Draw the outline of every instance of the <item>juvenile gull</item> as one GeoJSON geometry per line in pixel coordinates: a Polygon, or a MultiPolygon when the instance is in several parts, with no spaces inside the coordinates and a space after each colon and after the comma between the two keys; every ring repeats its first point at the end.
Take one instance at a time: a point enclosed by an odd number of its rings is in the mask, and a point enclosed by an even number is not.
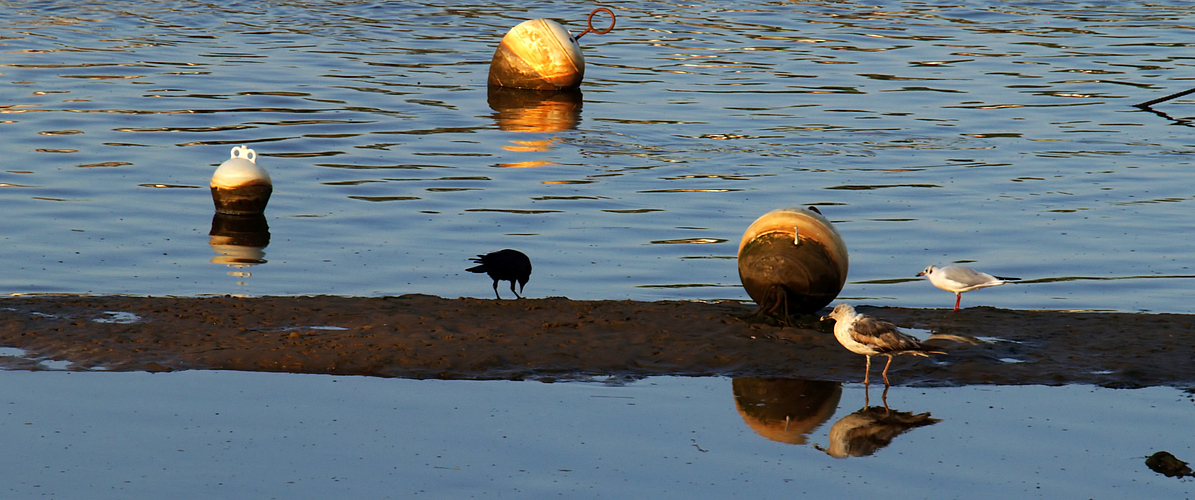
{"type": "Polygon", "coordinates": [[[943,352],[931,351],[924,347],[917,339],[902,332],[892,323],[878,320],[868,315],[858,314],[852,306],[846,303],[839,303],[830,314],[821,319],[835,319],[834,333],[837,340],[849,351],[866,356],[865,385],[869,384],[870,357],[874,355],[888,356],[888,360],[882,373],[886,386],[890,384],[887,376],[887,372],[894,355],[907,354],[926,357],[930,354],[944,354],[943,352]]]}
{"type": "Polygon", "coordinates": [[[987,287],[1000,285],[1020,279],[1012,277],[996,277],[965,266],[945,266],[940,268],[929,264],[925,270],[917,274],[917,276],[926,276],[933,285],[939,288],[956,294],[956,302],[954,306],[954,311],[958,311],[961,300],[961,293],[987,287]]]}
{"type": "Polygon", "coordinates": [[[493,286],[496,296],[500,299],[497,288],[499,280],[506,280],[511,282],[511,290],[518,298],[522,298],[515,290],[515,282],[518,281],[520,292],[527,282],[532,271],[532,266],[528,257],[521,252],[511,249],[505,249],[469,259],[479,265],[467,269],[468,272],[479,273],[487,273],[493,280],[493,286]]]}

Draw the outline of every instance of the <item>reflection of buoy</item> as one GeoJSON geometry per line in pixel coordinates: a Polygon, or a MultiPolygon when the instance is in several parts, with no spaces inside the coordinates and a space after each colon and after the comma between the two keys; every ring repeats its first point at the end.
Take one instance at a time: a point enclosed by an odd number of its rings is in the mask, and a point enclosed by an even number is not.
{"type": "Polygon", "coordinates": [[[812,207],[810,209],[786,208],[772,211],[758,218],[744,233],[738,252],[738,265],[741,282],[748,293],[760,307],[760,312],[786,314],[815,312],[834,300],[845,284],[848,270],[848,255],[845,243],[831,223],[812,207]]]}
{"type": "Polygon", "coordinates": [[[244,146],[237,146],[232,149],[231,158],[222,163],[216,170],[211,180],[210,187],[217,212],[235,215],[263,214],[272,192],[272,181],[267,171],[255,163],[257,155],[255,151],[244,146]]]}
{"type": "Polygon", "coordinates": [[[774,441],[798,445],[806,443],[808,433],[817,428],[833,416],[842,394],[841,382],[788,379],[736,378],[731,382],[737,410],[746,424],[759,435],[774,441]]]}
{"type": "Polygon", "coordinates": [[[613,30],[614,16],[610,9],[600,8],[590,14],[588,29],[575,37],[559,24],[548,19],[534,19],[522,22],[508,31],[499,44],[492,58],[488,80],[490,85],[523,89],[554,90],[574,88],[580,85],[585,71],[585,62],[577,39],[591,31],[601,34],[613,30]],[[604,31],[592,30],[592,17],[599,11],[607,12],[611,17],[611,26],[604,31]]]}
{"type": "Polygon", "coordinates": [[[268,222],[263,214],[243,216],[216,213],[213,218],[209,243],[216,255],[210,262],[238,267],[266,263],[264,250],[270,242],[270,236],[268,222]]]}
{"type": "Polygon", "coordinates": [[[546,132],[551,133],[574,129],[579,123],[583,100],[582,92],[578,89],[544,91],[517,89],[495,86],[489,86],[487,103],[495,112],[494,117],[500,130],[518,132],[546,132]]]}

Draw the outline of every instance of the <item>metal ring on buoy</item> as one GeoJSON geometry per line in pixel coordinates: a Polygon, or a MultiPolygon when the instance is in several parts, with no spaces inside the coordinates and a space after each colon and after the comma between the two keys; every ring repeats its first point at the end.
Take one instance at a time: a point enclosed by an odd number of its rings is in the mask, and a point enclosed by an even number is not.
{"type": "Polygon", "coordinates": [[[578,40],[586,34],[592,32],[596,34],[606,34],[613,30],[616,22],[616,18],[613,12],[609,8],[601,7],[596,9],[588,16],[587,29],[574,38],[578,40]],[[602,11],[608,13],[611,17],[611,24],[604,30],[596,30],[592,25],[592,19],[596,13],[602,11]]]}

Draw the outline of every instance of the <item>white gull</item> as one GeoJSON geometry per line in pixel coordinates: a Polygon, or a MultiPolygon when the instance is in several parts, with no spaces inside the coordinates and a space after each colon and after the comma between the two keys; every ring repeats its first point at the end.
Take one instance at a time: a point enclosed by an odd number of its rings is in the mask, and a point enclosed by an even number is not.
{"type": "Polygon", "coordinates": [[[961,293],[987,287],[1001,285],[1012,281],[1019,280],[1019,278],[993,276],[965,266],[951,266],[937,267],[930,264],[925,270],[917,274],[917,276],[926,276],[933,285],[939,288],[956,294],[956,302],[954,306],[954,311],[958,311],[961,300],[961,293]]]}

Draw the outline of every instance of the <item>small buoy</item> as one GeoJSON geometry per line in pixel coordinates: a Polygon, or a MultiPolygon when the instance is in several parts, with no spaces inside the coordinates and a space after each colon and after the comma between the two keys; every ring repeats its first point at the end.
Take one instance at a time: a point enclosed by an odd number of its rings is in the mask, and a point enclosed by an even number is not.
{"type": "Polygon", "coordinates": [[[759,306],[759,313],[787,315],[798,313],[812,313],[824,307],[834,300],[845,284],[849,266],[847,249],[844,241],[831,223],[811,206],[809,209],[787,208],[772,211],[762,216],[752,223],[743,235],[738,252],[738,266],[741,282],[748,293],[759,306]]]}
{"type": "Polygon", "coordinates": [[[500,42],[492,58],[488,80],[489,85],[524,89],[553,90],[576,88],[581,84],[585,70],[585,62],[577,39],[590,31],[600,34],[608,33],[614,26],[614,13],[606,8],[599,8],[590,13],[588,29],[576,37],[558,23],[547,19],[534,19],[523,22],[510,29],[500,42]],[[604,31],[592,29],[592,17],[599,11],[607,12],[611,17],[611,25],[604,31]]]}
{"type": "Polygon", "coordinates": [[[238,267],[267,263],[264,250],[269,244],[271,237],[267,220],[262,213],[248,216],[216,213],[213,218],[211,229],[209,233],[209,243],[216,256],[210,260],[214,263],[238,267]]]}
{"type": "Polygon", "coordinates": [[[583,93],[578,89],[553,90],[549,91],[515,89],[490,85],[488,92],[488,104],[495,112],[494,117],[500,130],[518,132],[539,132],[552,133],[575,129],[579,123],[583,100],[583,93]]]}
{"type": "Polygon", "coordinates": [[[210,185],[213,198],[217,212],[234,215],[250,215],[263,213],[272,193],[272,181],[267,171],[255,163],[257,155],[255,151],[242,145],[233,148],[230,159],[222,163],[213,174],[210,185]]]}

